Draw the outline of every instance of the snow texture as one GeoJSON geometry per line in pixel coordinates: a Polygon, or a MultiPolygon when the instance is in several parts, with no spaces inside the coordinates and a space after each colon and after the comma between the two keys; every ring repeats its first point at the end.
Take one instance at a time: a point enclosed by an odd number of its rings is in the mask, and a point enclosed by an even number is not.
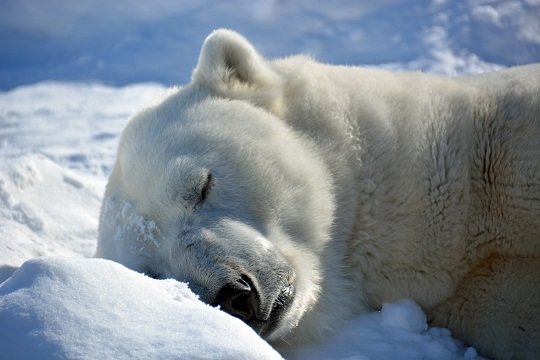
{"type": "Polygon", "coordinates": [[[410,300],[403,300],[394,304],[385,303],[380,312],[372,313],[353,320],[338,334],[326,343],[292,354],[289,359],[350,359],[361,360],[374,359],[383,360],[406,359],[425,359],[442,360],[465,359],[480,359],[474,348],[465,346],[459,341],[452,338],[449,330],[435,327],[428,329],[425,315],[417,304],[410,300]]]}
{"type": "MultiPolygon", "coordinates": [[[[273,57],[305,52],[326,63],[363,64],[399,70],[413,69],[448,75],[475,73],[540,61],[540,0],[507,1],[477,0],[453,1],[449,0],[320,1],[299,0],[294,2],[233,0],[229,1],[136,2],[99,0],[78,2],[26,0],[4,0],[0,2],[0,88],[9,91],[0,93],[0,300],[0,359],[63,359],[67,358],[116,359],[199,358],[277,358],[281,357],[242,322],[198,301],[185,284],[170,280],[154,280],[108,261],[90,258],[96,246],[96,229],[105,183],[114,161],[119,135],[124,124],[137,109],[166,90],[164,85],[188,82],[204,38],[215,28],[228,27],[244,33],[265,56],[273,57]],[[145,80],[159,83],[131,84],[145,80]]],[[[425,316],[414,302],[404,300],[351,320],[341,331],[317,346],[281,355],[289,359],[478,359],[476,351],[452,337],[447,329],[427,327],[425,316]]],[[[125,207],[126,231],[143,231],[148,241],[160,241],[154,225],[130,217],[129,207],[125,207]]]]}
{"type": "Polygon", "coordinates": [[[103,359],[181,359],[207,358],[212,359],[240,359],[244,358],[281,359],[280,355],[238,319],[229,316],[223,312],[200,302],[185,284],[172,280],[154,280],[108,260],[94,259],[45,257],[29,260],[6,281],[0,287],[0,356],[6,359],[41,359],[45,358],[68,359],[84,358],[103,359]]]}

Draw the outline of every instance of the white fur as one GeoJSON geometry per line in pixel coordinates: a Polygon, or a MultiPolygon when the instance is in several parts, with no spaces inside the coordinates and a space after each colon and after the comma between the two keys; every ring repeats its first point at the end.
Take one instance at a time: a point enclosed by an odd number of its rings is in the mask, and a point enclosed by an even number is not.
{"type": "Polygon", "coordinates": [[[301,55],[271,62],[260,56],[250,43],[233,31],[219,30],[207,37],[191,85],[173,90],[133,118],[122,134],[116,164],[110,178],[101,217],[99,242],[96,255],[116,260],[142,272],[148,271],[190,282],[203,299],[209,302],[231,273],[231,262],[245,270],[260,267],[259,285],[273,281],[272,266],[264,268],[267,259],[284,257],[275,265],[288,263],[295,271],[295,302],[269,340],[281,346],[317,341],[352,315],[379,308],[382,303],[411,297],[422,306],[434,324],[446,326],[489,356],[534,358],[540,354],[540,182],[540,64],[460,79],[444,78],[418,73],[394,73],[380,70],[323,65],[301,55]],[[197,201],[209,173],[213,184],[204,203],[197,201]],[[496,302],[490,299],[504,293],[496,302]]]}

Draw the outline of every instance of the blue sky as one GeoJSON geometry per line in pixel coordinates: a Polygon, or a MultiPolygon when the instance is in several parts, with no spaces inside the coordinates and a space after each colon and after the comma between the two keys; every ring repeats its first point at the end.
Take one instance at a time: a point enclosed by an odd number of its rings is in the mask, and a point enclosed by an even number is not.
{"type": "Polygon", "coordinates": [[[540,0],[508,1],[478,0],[432,0],[410,1],[398,0],[360,1],[351,0],[325,1],[240,0],[222,1],[156,1],[102,0],[87,1],[39,0],[1,0],[0,6],[0,90],[7,90],[17,86],[46,80],[97,81],[113,85],[152,81],[168,85],[188,82],[203,40],[214,28],[227,27],[243,33],[266,57],[277,57],[303,52],[329,63],[384,65],[400,69],[417,69],[453,75],[489,70],[494,68],[540,61],[540,0]]]}

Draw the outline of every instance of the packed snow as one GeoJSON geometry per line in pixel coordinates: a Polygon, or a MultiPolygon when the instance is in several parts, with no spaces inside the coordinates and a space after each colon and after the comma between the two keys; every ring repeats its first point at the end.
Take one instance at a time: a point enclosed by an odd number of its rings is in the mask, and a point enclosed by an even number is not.
{"type": "Polygon", "coordinates": [[[0,2],[0,90],[0,130],[0,359],[108,358],[113,359],[193,358],[382,359],[480,359],[475,350],[453,337],[447,329],[428,327],[423,311],[410,299],[386,305],[379,311],[352,319],[343,329],[317,346],[279,354],[242,322],[199,301],[186,284],[170,280],[154,280],[109,261],[91,258],[96,245],[96,230],[105,183],[114,161],[119,134],[131,115],[172,84],[188,82],[204,37],[216,27],[230,27],[243,33],[269,58],[304,51],[325,62],[347,64],[366,64],[398,70],[414,69],[449,75],[476,73],[540,60],[540,0],[507,1],[475,0],[458,1],[440,0],[410,2],[399,0],[364,2],[262,1],[136,2],[99,0],[77,5],[60,1],[7,0],[0,2]]]}
{"type": "Polygon", "coordinates": [[[0,355],[6,359],[82,358],[105,359],[193,359],[199,357],[229,359],[257,358],[264,359],[281,359],[280,355],[239,320],[198,300],[185,284],[172,280],[157,281],[132,271],[114,262],[98,259],[44,257],[29,260],[0,287],[0,355]]]}

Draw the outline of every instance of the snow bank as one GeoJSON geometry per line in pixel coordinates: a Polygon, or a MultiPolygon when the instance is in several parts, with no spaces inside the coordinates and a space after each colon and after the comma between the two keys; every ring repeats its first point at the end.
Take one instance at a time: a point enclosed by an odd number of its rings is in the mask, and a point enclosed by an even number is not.
{"type": "Polygon", "coordinates": [[[41,258],[28,261],[0,286],[0,359],[73,359],[77,358],[108,359],[281,359],[280,355],[241,321],[199,301],[186,285],[173,280],[154,280],[130,270],[116,263],[100,259],[62,258],[41,258]]]}
{"type": "Polygon", "coordinates": [[[76,256],[90,256],[95,249],[98,222],[97,218],[101,201],[102,183],[89,177],[85,177],[62,167],[41,154],[30,154],[14,159],[6,160],[0,170],[0,283],[24,261],[33,257],[51,255],[76,256]]]}
{"type": "Polygon", "coordinates": [[[0,93],[0,283],[26,260],[38,256],[90,256],[95,251],[99,210],[107,176],[114,162],[119,135],[125,123],[136,110],[165,90],[163,86],[152,84],[141,84],[115,88],[94,84],[74,84],[50,82],[24,87],[5,93],[0,93]]]}

